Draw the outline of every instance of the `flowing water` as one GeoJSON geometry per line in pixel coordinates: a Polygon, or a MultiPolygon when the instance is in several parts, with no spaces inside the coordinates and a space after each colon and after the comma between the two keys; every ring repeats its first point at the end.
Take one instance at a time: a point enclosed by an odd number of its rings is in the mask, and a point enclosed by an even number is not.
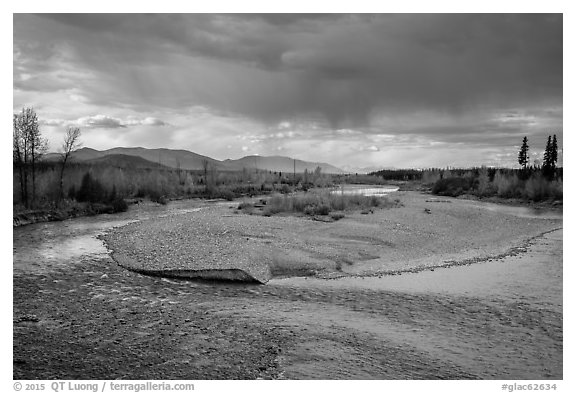
{"type": "Polygon", "coordinates": [[[335,280],[327,280],[308,278],[295,278],[272,280],[268,285],[286,285],[296,287],[310,287],[402,292],[418,294],[430,294],[450,296],[465,296],[490,301],[499,301],[525,303],[549,309],[559,313],[562,313],[562,240],[563,230],[559,230],[546,234],[532,245],[527,252],[508,257],[502,260],[482,262],[464,266],[455,266],[448,268],[437,268],[433,270],[426,270],[416,273],[408,273],[378,277],[346,277],[335,280]]]}
{"type": "Polygon", "coordinates": [[[520,206],[511,206],[499,204],[473,201],[463,201],[496,213],[516,216],[521,218],[538,219],[562,219],[563,215],[562,211],[542,209],[520,206]]]}
{"type": "MultiPolygon", "coordinates": [[[[293,278],[270,281],[266,286],[256,286],[195,282],[144,277],[123,270],[114,264],[98,235],[117,226],[168,214],[194,214],[201,205],[182,202],[166,207],[133,211],[116,215],[79,218],[62,222],[41,223],[13,229],[13,265],[15,294],[22,285],[37,277],[34,285],[45,297],[48,306],[43,312],[51,319],[50,310],[80,304],[84,296],[91,302],[108,301],[115,313],[121,308],[127,320],[131,307],[192,307],[199,303],[211,315],[233,316],[235,321],[252,321],[258,329],[266,328],[278,335],[295,334],[275,361],[282,365],[283,373],[278,377],[335,379],[342,378],[402,378],[561,379],[563,344],[562,309],[562,230],[550,232],[535,240],[526,252],[500,260],[393,276],[357,278],[353,277],[331,280],[293,278]],[[119,273],[126,277],[123,281],[102,279],[119,273]],[[53,289],[54,284],[66,289],[53,289]]],[[[501,209],[503,214],[516,214],[535,219],[551,218],[527,209],[485,204],[486,209],[501,209]]],[[[155,322],[142,323],[143,314],[136,313],[133,330],[140,326],[153,326],[155,322]]],[[[17,346],[19,330],[15,330],[15,357],[27,349],[17,346]]],[[[191,348],[183,341],[175,341],[179,348],[191,348]]],[[[15,305],[15,318],[25,303],[15,305]]]]}

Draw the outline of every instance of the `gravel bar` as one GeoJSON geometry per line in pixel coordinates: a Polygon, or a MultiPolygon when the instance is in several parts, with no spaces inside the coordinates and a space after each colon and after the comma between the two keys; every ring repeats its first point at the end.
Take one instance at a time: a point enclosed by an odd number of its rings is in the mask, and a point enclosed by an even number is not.
{"type": "Polygon", "coordinates": [[[247,215],[236,210],[234,204],[215,204],[181,214],[153,217],[115,229],[103,236],[114,257],[121,266],[141,273],[164,276],[266,282],[272,277],[315,276],[328,278],[351,275],[365,276],[413,271],[498,257],[525,248],[527,241],[546,232],[562,227],[562,219],[548,219],[521,217],[490,210],[484,203],[450,198],[433,198],[434,202],[442,200],[447,203],[434,203],[429,195],[409,191],[395,193],[394,198],[399,198],[401,207],[378,209],[369,215],[346,211],[346,217],[336,222],[319,222],[308,217],[247,215]]]}

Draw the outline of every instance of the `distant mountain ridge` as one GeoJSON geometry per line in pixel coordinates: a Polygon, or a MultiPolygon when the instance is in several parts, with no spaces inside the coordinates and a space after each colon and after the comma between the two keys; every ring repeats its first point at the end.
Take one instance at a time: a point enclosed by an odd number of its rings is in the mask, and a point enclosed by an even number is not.
{"type": "Polygon", "coordinates": [[[302,173],[306,170],[313,172],[317,167],[321,168],[322,173],[340,174],[345,172],[343,170],[329,164],[318,162],[310,162],[282,156],[248,156],[235,160],[226,159],[222,162],[229,167],[234,168],[261,169],[279,172],[293,173],[295,169],[296,173],[302,173]]]}
{"type": "Polygon", "coordinates": [[[347,165],[346,165],[341,168],[345,171],[345,172],[355,174],[353,173],[362,174],[368,174],[374,172],[376,172],[382,170],[394,170],[398,168],[392,167],[371,166],[369,167],[359,167],[347,165]]]}
{"type": "Polygon", "coordinates": [[[83,161],[83,162],[97,165],[99,164],[109,166],[122,168],[141,169],[169,169],[169,167],[162,165],[158,163],[147,160],[139,156],[134,156],[122,154],[111,154],[83,161]]]}
{"type": "MultiPolygon", "coordinates": [[[[148,149],[140,147],[129,148],[119,147],[101,151],[85,147],[71,153],[71,160],[78,162],[109,162],[115,166],[124,165],[135,167],[155,167],[162,166],[192,170],[203,170],[205,163],[218,170],[229,171],[240,171],[244,169],[255,169],[291,173],[295,167],[297,174],[306,171],[313,172],[317,167],[321,168],[322,173],[339,174],[346,173],[341,169],[326,163],[304,161],[282,156],[247,156],[236,160],[228,159],[222,161],[185,150],[174,150],[162,148],[158,149],[148,149]],[[131,162],[126,156],[138,157],[149,162],[131,162]],[[115,156],[111,158],[104,158],[115,156]]],[[[45,160],[55,160],[60,156],[55,153],[45,155],[45,160]]]]}

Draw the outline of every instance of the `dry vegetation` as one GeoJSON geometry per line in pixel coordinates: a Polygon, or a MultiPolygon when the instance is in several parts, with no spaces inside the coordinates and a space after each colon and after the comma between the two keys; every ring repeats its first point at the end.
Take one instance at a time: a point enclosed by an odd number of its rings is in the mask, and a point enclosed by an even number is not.
{"type": "Polygon", "coordinates": [[[469,194],[481,197],[494,197],[522,199],[537,202],[548,200],[560,202],[563,198],[563,181],[561,172],[552,178],[546,178],[540,170],[514,171],[516,170],[479,168],[474,170],[458,171],[429,172],[426,181],[432,183],[432,193],[447,196],[457,196],[465,194],[469,194]]]}
{"type": "Polygon", "coordinates": [[[363,213],[369,213],[373,212],[375,208],[386,208],[397,207],[401,205],[399,199],[391,199],[387,197],[383,197],[356,195],[346,195],[338,193],[334,193],[328,190],[309,190],[308,192],[289,195],[282,195],[276,194],[268,199],[263,199],[256,203],[241,203],[238,208],[248,214],[257,214],[266,216],[270,216],[278,214],[291,214],[311,216],[328,216],[333,220],[338,220],[345,217],[345,211],[360,211],[363,213]]]}

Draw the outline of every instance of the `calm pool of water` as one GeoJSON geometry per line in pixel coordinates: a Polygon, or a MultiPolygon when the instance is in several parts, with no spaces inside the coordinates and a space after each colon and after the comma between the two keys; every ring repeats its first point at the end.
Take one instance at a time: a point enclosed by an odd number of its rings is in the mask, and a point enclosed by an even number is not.
{"type": "Polygon", "coordinates": [[[397,192],[399,188],[395,186],[388,186],[366,185],[342,185],[337,189],[332,191],[332,194],[353,195],[376,196],[385,196],[393,192],[397,192]]]}
{"type": "Polygon", "coordinates": [[[536,240],[526,253],[523,253],[500,260],[446,268],[438,268],[434,270],[378,277],[352,277],[330,280],[307,278],[295,278],[271,280],[268,285],[280,285],[353,289],[363,289],[381,291],[391,291],[453,295],[533,304],[562,313],[562,280],[563,250],[562,229],[547,234],[536,240]]]}

